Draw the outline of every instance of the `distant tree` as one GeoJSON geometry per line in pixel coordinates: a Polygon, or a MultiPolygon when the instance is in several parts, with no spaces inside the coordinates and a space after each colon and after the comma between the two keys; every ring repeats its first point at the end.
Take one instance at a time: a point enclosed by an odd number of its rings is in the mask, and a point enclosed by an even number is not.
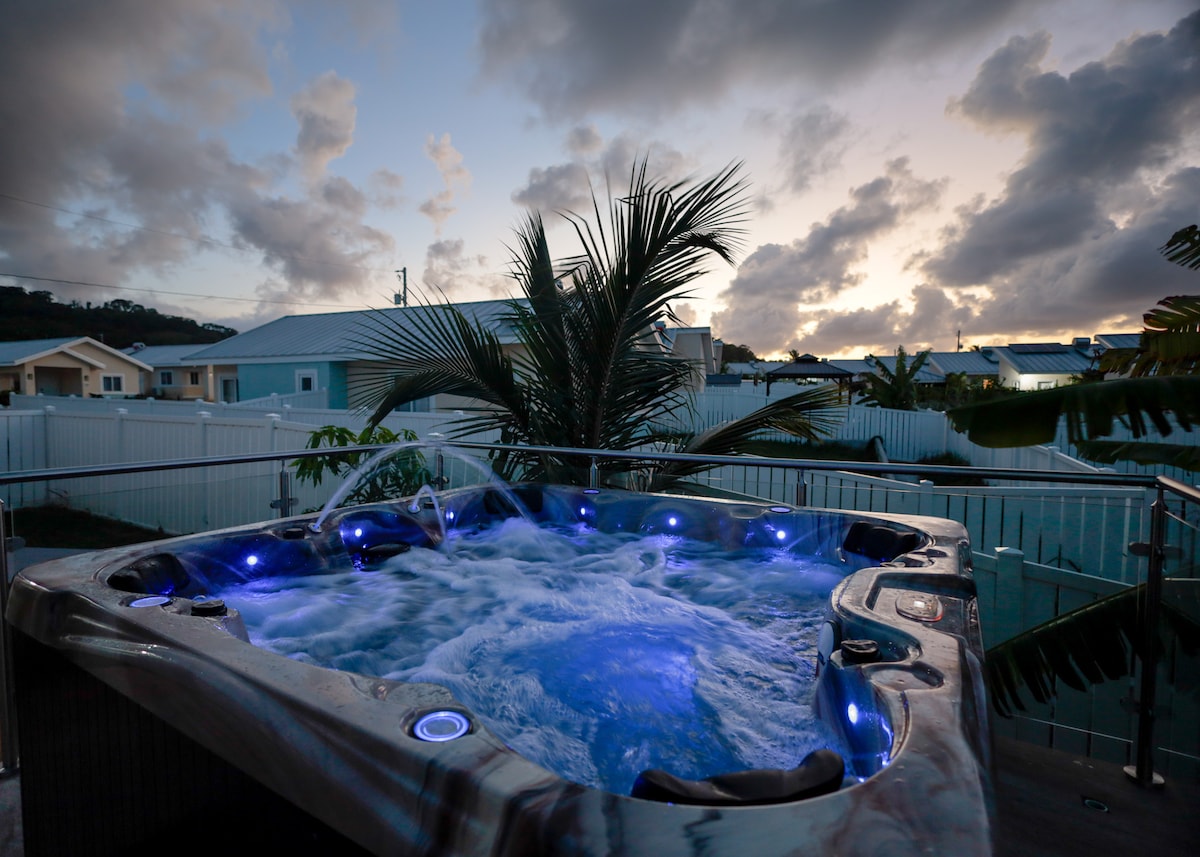
{"type": "Polygon", "coordinates": [[[919,370],[930,356],[931,350],[918,353],[910,365],[908,361],[908,355],[902,345],[897,350],[895,367],[894,371],[873,355],[868,355],[867,362],[875,367],[875,372],[864,377],[865,391],[862,403],[869,406],[906,410],[916,410],[919,392],[916,378],[919,370]]]}
{"type": "Polygon", "coordinates": [[[729,363],[752,362],[759,359],[753,350],[744,344],[738,345],[726,343],[723,347],[722,352],[722,360],[729,363]]]}

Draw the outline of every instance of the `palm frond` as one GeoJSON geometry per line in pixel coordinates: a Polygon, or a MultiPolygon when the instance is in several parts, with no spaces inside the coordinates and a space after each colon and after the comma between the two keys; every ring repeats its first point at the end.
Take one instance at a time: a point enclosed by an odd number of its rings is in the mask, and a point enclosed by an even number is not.
{"type": "MultiPolygon", "coordinates": [[[[985,662],[993,706],[1001,716],[1010,716],[1014,708],[1024,711],[1023,690],[1042,704],[1053,698],[1056,680],[1075,690],[1130,675],[1131,652],[1141,658],[1148,654],[1139,626],[1141,603],[1145,596],[1145,584],[1123,590],[1062,615],[987,650],[985,662]]],[[[1200,580],[1168,578],[1163,581],[1160,624],[1157,637],[1158,655],[1176,645],[1185,656],[1193,657],[1200,653],[1200,580]]],[[[1197,686],[1177,687],[1177,691],[1197,691],[1197,686]]]]}
{"type": "Polygon", "coordinates": [[[1169,240],[1159,249],[1168,260],[1188,268],[1200,268],[1200,227],[1194,224],[1175,232],[1169,240]]]}
{"type": "Polygon", "coordinates": [[[1107,441],[1093,440],[1078,442],[1075,447],[1080,456],[1090,461],[1108,464],[1120,461],[1129,461],[1142,465],[1165,465],[1189,471],[1200,471],[1200,446],[1157,442],[1119,441],[1107,441]]]}
{"type": "Polygon", "coordinates": [[[353,406],[372,411],[368,425],[376,426],[395,408],[410,401],[441,393],[455,394],[479,400],[494,408],[492,423],[513,430],[528,424],[525,400],[514,377],[511,360],[505,355],[498,337],[491,331],[467,319],[459,309],[450,305],[423,304],[409,309],[400,321],[381,311],[369,314],[364,327],[349,344],[374,359],[365,373],[353,406]]]}
{"type": "Polygon", "coordinates": [[[1019,394],[1008,398],[976,403],[951,409],[949,415],[957,431],[966,433],[972,442],[989,447],[1017,447],[1051,442],[1056,434],[1060,415],[1066,415],[1069,440],[1073,442],[1110,436],[1119,417],[1127,424],[1135,438],[1145,437],[1153,432],[1166,437],[1173,431],[1172,417],[1179,428],[1188,431],[1200,418],[1200,376],[1152,376],[1114,379],[1091,384],[1073,385],[1019,394]]]}
{"type": "MultiPolygon", "coordinates": [[[[716,426],[685,440],[675,451],[682,453],[700,455],[726,455],[739,453],[762,431],[781,431],[804,440],[814,441],[830,434],[844,420],[845,402],[842,392],[834,385],[821,385],[773,402],[739,419],[716,426]]],[[[665,462],[654,478],[654,487],[661,488],[676,480],[710,469],[712,465],[689,462],[665,462]]]]}

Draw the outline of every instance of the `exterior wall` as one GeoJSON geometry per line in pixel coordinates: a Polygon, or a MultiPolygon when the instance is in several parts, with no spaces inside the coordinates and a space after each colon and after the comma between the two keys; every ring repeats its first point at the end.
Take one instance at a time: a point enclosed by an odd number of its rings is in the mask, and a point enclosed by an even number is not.
{"type": "Polygon", "coordinates": [[[170,400],[190,400],[207,398],[208,387],[207,382],[207,366],[176,366],[174,367],[156,367],[152,373],[141,372],[142,394],[170,400]],[[163,372],[170,373],[172,379],[169,384],[163,382],[162,376],[163,372]],[[197,384],[190,383],[193,372],[197,377],[197,384]]]}
{"type": "Polygon", "coordinates": [[[331,393],[331,407],[345,407],[336,403],[334,380],[335,373],[339,382],[341,401],[345,402],[345,370],[340,368],[335,372],[332,363],[321,361],[294,362],[263,364],[239,364],[236,369],[239,400],[250,400],[269,396],[273,394],[282,395],[298,392],[298,379],[302,373],[315,373],[315,389],[327,389],[331,393]]]}
{"type": "Polygon", "coordinates": [[[1003,385],[1025,391],[1035,390],[1066,385],[1071,383],[1072,373],[1050,374],[1022,374],[1009,364],[1005,362],[1001,364],[1000,380],[1003,385]]]}

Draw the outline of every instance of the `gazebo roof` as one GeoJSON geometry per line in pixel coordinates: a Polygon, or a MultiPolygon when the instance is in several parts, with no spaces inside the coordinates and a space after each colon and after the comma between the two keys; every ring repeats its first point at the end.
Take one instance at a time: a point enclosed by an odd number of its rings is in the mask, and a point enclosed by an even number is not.
{"type": "Polygon", "coordinates": [[[847,378],[853,375],[850,371],[818,358],[811,354],[805,354],[766,373],[768,379],[777,380],[787,378],[812,378],[835,379],[847,378]]]}

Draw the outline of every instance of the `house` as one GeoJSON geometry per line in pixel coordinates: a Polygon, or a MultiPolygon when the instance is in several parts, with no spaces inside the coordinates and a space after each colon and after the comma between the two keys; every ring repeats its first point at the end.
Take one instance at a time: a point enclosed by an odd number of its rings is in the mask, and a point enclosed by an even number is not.
{"type": "Polygon", "coordinates": [[[975,351],[931,352],[926,365],[940,372],[945,376],[957,374],[965,377],[968,381],[997,383],[999,379],[999,361],[991,347],[975,351]]]}
{"type": "MultiPolygon", "coordinates": [[[[243,401],[277,395],[326,391],[326,408],[349,409],[359,405],[356,393],[378,373],[379,360],[354,344],[357,339],[370,332],[369,317],[374,316],[384,323],[408,327],[408,319],[424,307],[395,306],[377,310],[287,316],[197,350],[183,358],[188,364],[217,369],[221,401],[243,401]]],[[[671,328],[656,324],[652,341],[664,351],[693,361],[698,365],[697,385],[702,385],[705,374],[715,372],[717,351],[709,328],[671,328]]],[[[495,333],[506,353],[516,356],[523,348],[509,319],[512,303],[508,299],[455,304],[468,320],[495,333]]],[[[410,410],[455,410],[470,404],[464,398],[443,394],[405,406],[410,410]]]]}
{"type": "Polygon", "coordinates": [[[999,380],[1004,386],[1020,390],[1048,389],[1067,384],[1095,366],[1102,347],[1093,345],[1089,337],[1077,337],[1069,345],[1054,343],[1017,343],[1006,346],[993,346],[980,349],[983,354],[994,356],[997,361],[999,380]]]}
{"type": "MultiPolygon", "coordinates": [[[[327,408],[346,409],[356,406],[355,391],[377,366],[377,360],[353,344],[356,338],[370,332],[366,318],[374,314],[387,323],[405,325],[407,316],[423,308],[398,306],[377,310],[287,316],[197,350],[186,359],[196,364],[230,367],[218,380],[221,401],[242,401],[276,395],[327,391],[327,408]]],[[[512,328],[505,320],[511,304],[507,300],[457,304],[467,318],[493,331],[507,350],[518,345],[512,328]]],[[[434,405],[444,410],[462,406],[463,401],[443,396],[435,404],[428,401],[413,403],[412,410],[427,410],[434,405]]]]}
{"type": "Polygon", "coordinates": [[[152,372],[152,367],[136,357],[121,352],[89,336],[0,342],[0,390],[35,395],[110,397],[121,397],[139,394],[141,373],[152,372]]]}
{"type": "Polygon", "coordinates": [[[221,378],[236,378],[236,366],[217,366],[190,359],[196,352],[208,346],[201,344],[147,346],[141,342],[124,351],[151,367],[151,371],[141,373],[140,392],[149,397],[172,400],[195,399],[216,400],[221,378]]]}

